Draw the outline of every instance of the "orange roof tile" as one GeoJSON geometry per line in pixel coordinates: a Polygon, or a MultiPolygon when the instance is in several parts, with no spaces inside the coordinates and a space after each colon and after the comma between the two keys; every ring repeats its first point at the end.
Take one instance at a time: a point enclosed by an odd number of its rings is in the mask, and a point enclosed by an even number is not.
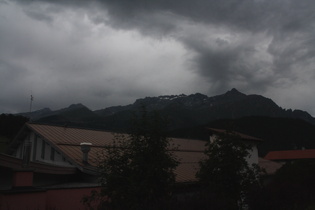
{"type": "Polygon", "coordinates": [[[272,151],[268,153],[265,157],[265,159],[272,160],[285,160],[304,159],[314,159],[315,157],[315,149],[306,149],[304,150],[296,150],[278,151],[272,151]]]}
{"type": "Polygon", "coordinates": [[[47,125],[33,124],[28,124],[28,128],[29,127],[47,140],[57,145],[80,145],[80,143],[84,142],[88,142],[92,143],[93,146],[103,146],[111,143],[113,137],[113,133],[101,131],[75,128],[56,126],[47,125]]]}
{"type": "MultiPolygon", "coordinates": [[[[98,154],[100,154],[105,145],[110,145],[114,137],[114,134],[110,132],[84,129],[57,126],[34,124],[27,124],[27,126],[52,145],[70,159],[77,165],[83,168],[87,166],[82,162],[82,155],[80,143],[85,142],[92,143],[91,149],[89,153],[89,163],[93,166],[97,166],[97,162],[99,158],[98,154]]],[[[177,182],[185,182],[196,181],[195,175],[198,170],[199,166],[198,162],[204,157],[205,141],[187,139],[171,138],[172,142],[177,149],[174,153],[181,163],[175,170],[177,182]]]]}

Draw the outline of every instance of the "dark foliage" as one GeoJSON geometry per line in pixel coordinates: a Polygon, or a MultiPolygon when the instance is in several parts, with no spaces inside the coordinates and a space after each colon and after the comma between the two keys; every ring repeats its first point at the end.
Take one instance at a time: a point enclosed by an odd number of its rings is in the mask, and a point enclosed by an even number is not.
{"type": "Polygon", "coordinates": [[[15,136],[25,123],[29,121],[29,119],[25,117],[21,116],[18,116],[10,114],[1,114],[0,117],[0,135],[10,138],[14,138],[15,136]]]}
{"type": "Polygon", "coordinates": [[[201,184],[204,188],[202,193],[212,199],[212,204],[222,207],[219,209],[235,209],[246,206],[248,194],[256,187],[260,187],[260,171],[257,165],[249,165],[246,158],[250,157],[250,152],[251,146],[243,142],[240,137],[232,133],[226,133],[219,136],[212,141],[208,143],[208,147],[205,151],[206,159],[200,161],[200,170],[197,174],[201,184]]]}
{"type": "Polygon", "coordinates": [[[127,135],[116,134],[113,145],[107,146],[100,156],[101,160],[99,166],[101,177],[102,191],[100,197],[108,196],[109,199],[105,200],[102,204],[104,208],[119,209],[148,209],[150,208],[159,209],[158,207],[165,204],[170,197],[175,180],[174,170],[179,163],[169,150],[172,146],[165,132],[166,121],[156,112],[149,116],[144,108],[139,115],[135,115],[132,121],[132,126],[131,133],[127,135]]]}
{"type": "Polygon", "coordinates": [[[259,210],[269,209],[272,210],[284,209],[288,210],[315,209],[315,160],[300,160],[285,165],[280,169],[276,173],[266,185],[264,188],[252,194],[250,209],[259,210]]]}
{"type": "Polygon", "coordinates": [[[29,119],[25,117],[21,116],[17,116],[10,114],[1,114],[0,117],[0,151],[5,151],[5,149],[13,138],[14,138],[25,123],[25,122],[29,121],[29,119]]]}
{"type": "Polygon", "coordinates": [[[225,119],[217,120],[201,126],[194,127],[175,130],[170,132],[170,136],[175,137],[179,137],[186,138],[184,137],[208,140],[208,134],[205,128],[208,127],[237,131],[252,136],[263,139],[263,142],[259,143],[258,146],[259,156],[264,157],[269,151],[303,149],[301,148],[310,149],[315,149],[315,126],[305,121],[298,119],[281,118],[261,117],[244,117],[246,118],[234,119],[225,119]]]}
{"type": "Polygon", "coordinates": [[[211,127],[215,127],[224,129],[233,129],[233,130],[263,139],[264,141],[258,145],[259,156],[264,157],[269,151],[286,150],[303,149],[301,148],[311,149],[315,148],[315,126],[305,121],[298,119],[279,118],[261,117],[248,117],[232,120],[219,120],[208,124],[207,126],[211,127]]]}

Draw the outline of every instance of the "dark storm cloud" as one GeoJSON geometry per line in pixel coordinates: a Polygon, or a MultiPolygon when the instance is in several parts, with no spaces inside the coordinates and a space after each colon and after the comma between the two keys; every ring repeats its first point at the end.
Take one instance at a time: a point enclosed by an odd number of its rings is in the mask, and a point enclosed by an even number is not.
{"type": "MultiPolygon", "coordinates": [[[[113,18],[120,22],[135,20],[140,16],[144,15],[147,16],[160,12],[168,12],[182,16],[187,17],[194,21],[199,22],[199,21],[206,22],[210,21],[215,22],[218,20],[222,21],[223,19],[219,18],[224,14],[226,7],[223,5],[217,4],[213,1],[163,1],[151,1],[137,0],[135,1],[103,1],[108,9],[109,12],[113,18]]],[[[224,19],[228,19],[228,17],[224,15],[224,19]]],[[[139,26],[141,23],[139,20],[138,22],[139,26]]],[[[132,22],[137,24],[137,21],[132,22]]]]}
{"type": "MultiPolygon", "coordinates": [[[[241,0],[207,1],[203,0],[189,1],[175,0],[171,1],[161,0],[150,1],[142,0],[117,0],[89,1],[91,2],[66,0],[67,1],[46,1],[57,4],[63,4],[67,6],[85,7],[91,4],[101,6],[108,12],[110,20],[104,20],[101,13],[92,17],[97,22],[105,21],[112,26],[116,28],[133,29],[139,29],[144,35],[159,36],[171,36],[176,38],[181,37],[180,33],[187,33],[180,26],[180,20],[185,20],[190,21],[190,24],[204,24],[203,27],[221,26],[228,28],[227,33],[237,33],[241,32],[252,33],[252,37],[259,33],[264,32],[272,38],[268,52],[275,56],[274,70],[279,71],[283,69],[289,69],[293,62],[299,61],[305,57],[314,57],[313,52],[312,45],[314,41],[315,4],[310,0],[297,1],[291,0],[277,0],[273,1],[257,0],[241,0]],[[292,47],[292,42],[299,42],[292,47]],[[296,55],[299,51],[304,55],[296,55]],[[292,56],[291,61],[287,59],[292,56]],[[290,41],[287,45],[286,40],[290,41]]],[[[192,36],[178,39],[197,53],[196,61],[201,61],[200,66],[200,73],[206,76],[213,77],[214,80],[224,80],[226,77],[225,73],[231,73],[231,67],[236,72],[238,68],[234,66],[237,61],[242,62],[239,58],[239,54],[247,53],[248,48],[234,48],[228,52],[210,48],[201,50],[193,46],[198,37],[192,36]]],[[[29,15],[36,18],[48,18],[41,14],[30,12],[29,15]]],[[[252,49],[256,43],[252,43],[252,49]]]]}
{"type": "MultiPolygon", "coordinates": [[[[221,93],[233,87],[244,91],[249,90],[253,92],[274,96],[283,91],[284,95],[292,95],[288,92],[295,90],[300,93],[310,94],[308,90],[313,88],[315,73],[315,35],[315,4],[313,0],[240,0],[225,0],[219,1],[197,0],[193,1],[187,0],[154,0],[150,1],[144,0],[94,0],[90,1],[80,0],[34,0],[30,1],[20,0],[16,2],[25,5],[24,10],[28,16],[38,21],[51,22],[58,16],[51,15],[64,10],[81,10],[96,24],[104,24],[118,30],[138,31],[145,37],[149,37],[158,40],[176,40],[193,56],[187,61],[191,64],[185,69],[197,74],[207,82],[203,88],[208,94],[221,93]]],[[[103,91],[95,91],[96,95],[103,95],[103,91]]],[[[71,71],[71,59],[67,68],[71,71]]],[[[74,32],[85,32],[81,29],[74,32]]],[[[105,92],[106,97],[111,92],[105,92]]],[[[135,88],[135,92],[140,90],[135,88]]]]}
{"type": "MultiPolygon", "coordinates": [[[[111,18],[109,22],[113,27],[130,28],[140,28],[145,31],[149,28],[155,33],[159,33],[155,28],[169,31],[173,28],[176,28],[176,24],[173,23],[173,19],[163,19],[163,15],[168,17],[188,19],[192,22],[218,24],[222,24],[234,28],[241,28],[246,30],[257,31],[263,30],[271,27],[269,26],[278,21],[284,12],[288,12],[283,9],[288,3],[281,0],[270,2],[271,1],[235,0],[213,1],[198,0],[192,1],[172,0],[174,1],[160,0],[149,1],[143,0],[136,0],[132,1],[126,0],[116,0],[118,1],[104,0],[84,1],[80,0],[76,1],[68,0],[61,1],[43,0],[42,1],[66,6],[85,7],[89,5],[95,5],[102,6],[107,11],[111,18]]],[[[94,19],[99,21],[103,19],[99,17],[94,19]]],[[[38,0],[33,0],[30,2],[42,2],[38,0]]],[[[23,3],[28,2],[20,0],[23,3]]]]}
{"type": "Polygon", "coordinates": [[[292,0],[278,0],[272,1],[256,0],[242,0],[206,1],[202,0],[190,1],[147,1],[143,0],[129,1],[108,1],[103,1],[111,18],[111,22],[115,27],[130,28],[137,28],[145,34],[162,35],[171,36],[182,42],[187,48],[195,52],[194,65],[198,73],[209,81],[209,93],[222,92],[233,87],[260,93],[267,91],[273,91],[275,96],[279,96],[277,89],[288,89],[287,94],[294,94],[296,89],[301,92],[308,92],[312,87],[300,87],[312,83],[307,77],[314,78],[315,72],[314,60],[315,32],[315,3],[311,0],[296,1],[292,0]],[[199,32],[190,34],[190,30],[185,30],[185,24],[196,25],[202,25],[193,29],[196,31],[209,29],[211,34],[199,32]],[[230,39],[220,39],[225,34],[230,35],[230,39]],[[216,34],[216,30],[223,29],[224,33],[216,34]],[[163,15],[169,17],[164,19],[158,18],[163,15]],[[237,36],[239,38],[233,41],[233,36],[237,36]]]}
{"type": "Polygon", "coordinates": [[[256,90],[264,90],[273,85],[281,78],[286,78],[291,81],[295,81],[295,66],[314,58],[314,45],[315,3],[311,1],[278,0],[274,1],[252,0],[244,0],[206,1],[202,0],[190,1],[175,0],[171,1],[151,1],[139,0],[131,1],[127,0],[109,1],[100,1],[111,17],[109,23],[115,27],[129,29],[134,28],[139,29],[144,35],[159,36],[171,36],[176,38],[196,53],[195,61],[198,72],[208,80],[217,91],[223,91],[230,88],[238,78],[248,79],[242,83],[244,88],[250,88],[256,90]],[[185,20],[191,24],[202,24],[203,28],[220,27],[225,27],[228,34],[251,34],[247,38],[251,39],[264,32],[265,37],[259,36],[271,41],[265,51],[274,57],[269,62],[263,61],[259,56],[253,57],[261,40],[250,40],[250,44],[241,38],[235,43],[225,43],[230,47],[216,47],[204,45],[198,47],[196,43],[206,35],[195,36],[181,35],[188,32],[182,29],[181,20],[185,20]],[[268,75],[260,78],[254,77],[258,70],[268,68],[268,75]],[[247,63],[251,58],[251,64],[247,63]]]}
{"type": "Polygon", "coordinates": [[[114,19],[122,25],[126,22],[141,25],[142,21],[130,21],[135,20],[144,15],[147,16],[160,12],[169,12],[189,19],[195,22],[222,24],[230,27],[234,27],[252,31],[260,31],[262,30],[280,28],[285,31],[301,29],[307,27],[309,21],[313,22],[314,12],[314,4],[312,0],[304,0],[300,1],[288,0],[277,0],[273,1],[261,0],[241,0],[208,1],[202,0],[189,1],[175,0],[171,1],[163,0],[150,1],[142,0],[133,0],[135,1],[121,0],[113,1],[109,0],[99,1],[104,4],[112,18],[114,19]]]}

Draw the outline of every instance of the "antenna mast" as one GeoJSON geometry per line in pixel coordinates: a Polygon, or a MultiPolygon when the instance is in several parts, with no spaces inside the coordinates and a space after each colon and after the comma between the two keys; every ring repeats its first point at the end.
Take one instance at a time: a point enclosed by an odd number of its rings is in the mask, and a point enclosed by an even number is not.
{"type": "Polygon", "coordinates": [[[30,114],[32,111],[32,105],[34,98],[32,94],[30,96],[30,114]]]}

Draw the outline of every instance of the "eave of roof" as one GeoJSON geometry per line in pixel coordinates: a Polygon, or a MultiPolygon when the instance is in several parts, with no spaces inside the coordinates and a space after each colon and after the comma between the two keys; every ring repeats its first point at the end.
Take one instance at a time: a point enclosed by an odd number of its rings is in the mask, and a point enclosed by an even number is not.
{"type": "MultiPolygon", "coordinates": [[[[247,135],[239,132],[233,131],[230,132],[232,135],[236,135],[239,136],[244,140],[251,141],[260,142],[264,141],[262,139],[247,135]]],[[[227,130],[226,130],[214,128],[205,128],[212,133],[219,134],[224,134],[229,132],[227,130]]]]}
{"type": "Polygon", "coordinates": [[[28,166],[23,166],[23,160],[18,158],[13,157],[2,153],[0,153],[0,166],[12,169],[13,170],[19,170],[23,171],[25,170],[29,170],[33,171],[37,173],[56,174],[75,174],[78,170],[74,167],[64,167],[45,163],[39,162],[30,162],[28,166]]]}

